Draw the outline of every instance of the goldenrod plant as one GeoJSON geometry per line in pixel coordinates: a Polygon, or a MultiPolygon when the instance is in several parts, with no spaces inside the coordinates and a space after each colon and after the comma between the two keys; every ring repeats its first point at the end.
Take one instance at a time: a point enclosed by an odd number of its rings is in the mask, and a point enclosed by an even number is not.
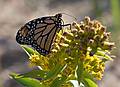
{"type": "Polygon", "coordinates": [[[49,55],[44,56],[40,54],[36,51],[24,45],[22,45],[22,47],[28,55],[29,57],[29,62],[31,66],[35,66],[39,68],[23,74],[11,74],[11,77],[26,87],[98,87],[97,82],[96,84],[97,81],[102,79],[104,73],[105,67],[106,62],[112,60],[111,56],[112,56],[110,51],[114,48],[114,43],[109,41],[110,37],[110,32],[107,32],[107,28],[100,23],[100,22],[96,20],[92,20],[88,17],[85,17],[80,23],[74,22],[72,24],[72,28],[70,29],[68,28],[60,30],[60,31],[56,36],[51,48],[51,53],[47,54],[49,55]]]}

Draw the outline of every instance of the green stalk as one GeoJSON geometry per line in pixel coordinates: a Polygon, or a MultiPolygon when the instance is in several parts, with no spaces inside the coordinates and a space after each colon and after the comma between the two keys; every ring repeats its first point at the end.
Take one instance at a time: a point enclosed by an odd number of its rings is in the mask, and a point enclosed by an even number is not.
{"type": "Polygon", "coordinates": [[[120,6],[119,1],[120,0],[111,0],[111,9],[113,21],[113,25],[115,29],[116,34],[119,30],[120,26],[120,9],[119,4],[120,6]]]}

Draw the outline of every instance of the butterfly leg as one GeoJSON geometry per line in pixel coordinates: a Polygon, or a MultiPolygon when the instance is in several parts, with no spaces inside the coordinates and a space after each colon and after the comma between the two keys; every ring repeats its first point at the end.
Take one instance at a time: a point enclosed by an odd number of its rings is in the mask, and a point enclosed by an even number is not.
{"type": "Polygon", "coordinates": [[[71,28],[71,24],[70,24],[61,25],[64,27],[65,26],[70,26],[70,30],[71,28]]]}

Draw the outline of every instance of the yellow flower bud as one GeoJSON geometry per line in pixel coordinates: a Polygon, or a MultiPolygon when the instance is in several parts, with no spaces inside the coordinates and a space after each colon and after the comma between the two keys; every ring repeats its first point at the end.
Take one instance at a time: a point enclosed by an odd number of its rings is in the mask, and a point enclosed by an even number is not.
{"type": "Polygon", "coordinates": [[[86,16],[84,20],[84,22],[87,26],[88,25],[90,21],[90,17],[86,16]]]}

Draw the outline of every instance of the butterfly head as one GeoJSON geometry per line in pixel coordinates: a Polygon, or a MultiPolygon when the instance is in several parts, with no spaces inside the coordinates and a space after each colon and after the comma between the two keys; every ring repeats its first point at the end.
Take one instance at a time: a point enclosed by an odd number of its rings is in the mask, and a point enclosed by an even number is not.
{"type": "Polygon", "coordinates": [[[59,13],[54,16],[57,18],[61,18],[63,16],[61,15],[63,14],[59,13]]]}

